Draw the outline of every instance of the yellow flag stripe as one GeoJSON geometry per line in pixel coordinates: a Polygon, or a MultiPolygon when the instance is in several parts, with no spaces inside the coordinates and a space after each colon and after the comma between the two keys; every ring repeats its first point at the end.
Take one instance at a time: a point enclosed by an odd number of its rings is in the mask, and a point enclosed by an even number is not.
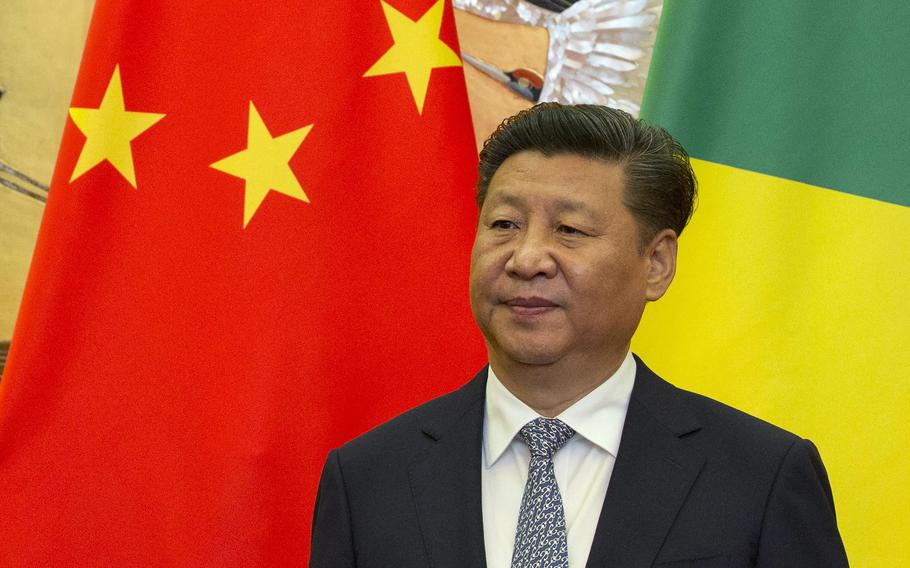
{"type": "Polygon", "coordinates": [[[832,480],[841,531],[851,558],[865,565],[886,565],[888,559],[910,558],[910,542],[903,533],[910,524],[910,454],[905,446],[910,439],[910,379],[906,376],[910,366],[910,311],[907,300],[910,266],[910,208],[895,205],[696,159],[693,164],[700,182],[700,203],[692,223],[681,238],[677,277],[666,297],[648,307],[633,346],[653,367],[680,386],[711,396],[812,439],[819,447],[832,480]]]}

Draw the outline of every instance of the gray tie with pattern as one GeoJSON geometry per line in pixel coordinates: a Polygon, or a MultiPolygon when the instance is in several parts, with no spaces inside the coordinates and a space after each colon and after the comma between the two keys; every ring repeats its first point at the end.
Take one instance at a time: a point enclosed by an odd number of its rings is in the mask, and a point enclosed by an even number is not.
{"type": "Polygon", "coordinates": [[[531,455],[528,478],[522,499],[512,559],[512,568],[568,568],[567,533],[564,508],[556,481],[552,457],[575,434],[574,430],[558,419],[537,418],[524,426],[519,433],[530,449],[531,455]]]}

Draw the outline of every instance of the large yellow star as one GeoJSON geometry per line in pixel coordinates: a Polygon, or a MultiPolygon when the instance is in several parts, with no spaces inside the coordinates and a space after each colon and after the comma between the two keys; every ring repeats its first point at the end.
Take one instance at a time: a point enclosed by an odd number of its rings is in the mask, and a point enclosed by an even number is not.
{"type": "Polygon", "coordinates": [[[419,113],[422,114],[432,68],[461,66],[461,59],[451,48],[439,39],[444,7],[444,0],[439,0],[416,22],[412,20],[385,2],[380,1],[395,44],[363,75],[369,77],[404,72],[419,113]]]}
{"type": "Polygon", "coordinates": [[[305,202],[309,200],[289,165],[290,160],[312,128],[312,124],[277,137],[272,137],[255,106],[251,100],[249,110],[248,135],[247,148],[214,163],[210,167],[245,180],[244,229],[265,199],[269,191],[273,190],[305,202]]]}
{"type": "Polygon", "coordinates": [[[131,147],[131,141],[164,117],[164,114],[142,112],[126,111],[125,107],[119,68],[117,64],[112,74],[99,108],[70,108],[69,113],[75,124],[86,137],[86,140],[70,179],[71,182],[101,162],[106,160],[118,170],[135,189],[136,182],[131,147]]]}

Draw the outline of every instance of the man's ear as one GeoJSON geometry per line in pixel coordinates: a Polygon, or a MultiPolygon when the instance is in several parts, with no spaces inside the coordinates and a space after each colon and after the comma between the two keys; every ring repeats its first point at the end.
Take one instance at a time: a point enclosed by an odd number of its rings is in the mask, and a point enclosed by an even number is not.
{"type": "Polygon", "coordinates": [[[646,287],[646,300],[655,301],[663,296],[675,276],[678,239],[676,232],[671,229],[664,229],[655,236],[646,248],[645,253],[648,263],[648,269],[646,287]]]}

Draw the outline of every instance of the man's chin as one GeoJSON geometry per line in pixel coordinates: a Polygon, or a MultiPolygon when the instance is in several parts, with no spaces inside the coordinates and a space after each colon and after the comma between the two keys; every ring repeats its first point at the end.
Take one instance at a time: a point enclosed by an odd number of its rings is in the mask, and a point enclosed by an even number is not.
{"type": "Polygon", "coordinates": [[[500,351],[500,358],[503,358],[515,364],[531,366],[542,366],[551,365],[559,361],[563,355],[562,351],[551,345],[539,345],[519,344],[521,345],[504,346],[500,351]]]}
{"type": "Polygon", "coordinates": [[[526,366],[535,366],[542,367],[551,365],[556,363],[561,358],[548,354],[535,354],[533,355],[528,355],[516,360],[516,362],[526,366]]]}

